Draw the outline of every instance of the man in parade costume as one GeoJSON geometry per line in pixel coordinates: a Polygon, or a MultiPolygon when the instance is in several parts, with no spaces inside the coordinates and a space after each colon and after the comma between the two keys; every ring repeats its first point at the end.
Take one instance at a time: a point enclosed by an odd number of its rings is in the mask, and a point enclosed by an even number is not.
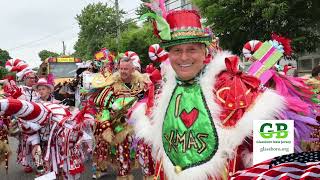
{"type": "Polygon", "coordinates": [[[252,119],[273,119],[277,112],[281,110],[284,104],[283,98],[270,89],[259,90],[260,81],[256,78],[245,74],[238,70],[238,64],[239,58],[227,52],[218,52],[211,60],[208,48],[212,40],[210,33],[201,26],[199,14],[193,10],[180,10],[167,13],[148,15],[156,19],[158,34],[162,41],[161,46],[169,50],[169,57],[172,69],[168,70],[164,76],[161,93],[156,97],[154,106],[150,115],[146,113],[147,106],[143,105],[136,108],[131,117],[135,122],[135,131],[136,135],[151,144],[157,161],[156,175],[164,179],[221,179],[233,174],[236,170],[251,166],[251,158],[250,147],[245,146],[244,139],[252,133],[252,119]]]}
{"type": "Polygon", "coordinates": [[[16,74],[18,81],[23,81],[25,85],[17,86],[16,85],[14,81],[6,81],[4,85],[5,92],[11,97],[32,102],[38,102],[39,100],[39,94],[33,89],[33,85],[35,85],[38,79],[35,72],[30,68],[28,64],[27,64],[23,61],[19,59],[12,59],[7,61],[5,66],[8,71],[12,72],[16,72],[16,74]]]}
{"type": "MultiPolygon", "coordinates": [[[[96,146],[93,157],[96,168],[96,172],[95,177],[97,178],[101,176],[104,170],[106,171],[109,163],[117,163],[118,175],[117,179],[133,179],[132,175],[130,175],[131,163],[135,158],[132,145],[134,137],[133,134],[132,123],[128,118],[126,114],[129,109],[132,108],[133,103],[140,99],[142,99],[148,88],[150,81],[147,75],[143,75],[134,69],[133,60],[129,57],[122,57],[119,62],[119,71],[115,73],[109,78],[107,80],[106,87],[94,97],[94,102],[100,109],[97,117],[98,121],[96,125],[95,132],[96,146]]],[[[143,165],[144,170],[146,176],[153,176],[153,163],[149,163],[152,159],[150,150],[147,152],[143,151],[144,155],[150,160],[143,165]]]]}
{"type": "MultiPolygon", "coordinates": [[[[19,59],[12,59],[7,61],[5,66],[9,71],[14,72],[15,70],[18,80],[23,81],[25,85],[17,86],[14,81],[9,81],[5,82],[4,86],[5,92],[10,97],[31,102],[38,102],[40,97],[39,95],[33,87],[37,81],[37,77],[34,71],[23,61],[19,59]]],[[[40,143],[40,138],[38,132],[38,127],[32,125],[28,122],[21,122],[21,128],[22,132],[19,141],[17,160],[17,162],[25,167],[24,170],[27,174],[28,173],[32,172],[32,162],[37,161],[36,165],[37,171],[40,174],[44,172],[42,161],[37,160],[43,158],[38,155],[41,154],[41,149],[39,145],[40,143]]]]}

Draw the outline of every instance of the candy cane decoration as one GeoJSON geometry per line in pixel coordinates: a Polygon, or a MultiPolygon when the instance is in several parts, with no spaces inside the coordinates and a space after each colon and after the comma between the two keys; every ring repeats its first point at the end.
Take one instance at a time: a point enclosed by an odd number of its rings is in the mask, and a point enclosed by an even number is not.
{"type": "Polygon", "coordinates": [[[28,73],[32,73],[33,71],[25,61],[18,59],[11,59],[6,62],[5,67],[8,71],[13,72],[17,72],[16,75],[20,81],[21,80],[22,80],[24,76],[28,74],[28,73]]]}
{"type": "Polygon", "coordinates": [[[138,69],[142,69],[141,68],[140,62],[141,64],[140,59],[138,55],[138,54],[132,51],[126,51],[124,55],[124,57],[126,57],[130,59],[131,60],[132,60],[134,66],[138,68],[138,69]]]}
{"type": "Polygon", "coordinates": [[[244,45],[244,46],[242,51],[244,56],[247,59],[245,60],[250,60],[252,56],[252,55],[262,44],[263,43],[257,40],[252,40],[248,42],[244,45]]]}
{"type": "Polygon", "coordinates": [[[159,44],[154,44],[149,47],[149,51],[148,53],[149,57],[152,61],[163,62],[167,60],[169,56],[167,52],[162,48],[161,48],[159,44]]]}
{"type": "Polygon", "coordinates": [[[24,100],[14,99],[4,99],[0,100],[0,116],[4,115],[5,116],[13,116],[18,117],[24,121],[39,124],[40,126],[45,124],[45,121],[46,123],[50,114],[51,116],[51,120],[58,122],[62,121],[65,117],[70,115],[69,111],[68,111],[61,106],[56,104],[46,103],[43,104],[39,103],[29,102],[24,100]]]}
{"type": "MultiPolygon", "coordinates": [[[[65,125],[64,123],[70,120],[71,114],[68,110],[62,107],[61,105],[49,103],[48,102],[44,103],[39,103],[29,102],[24,100],[14,99],[4,99],[0,100],[0,116],[13,116],[17,117],[21,119],[25,122],[29,122],[39,124],[40,126],[45,125],[50,115],[50,119],[54,122],[56,122],[61,126],[65,125]]],[[[92,115],[88,113],[84,113],[83,117],[84,121],[88,121],[89,123],[94,120],[92,115]]]]}
{"type": "MultiPolygon", "coordinates": [[[[39,104],[22,100],[14,99],[3,99],[0,102],[1,111],[0,109],[0,115],[9,116],[14,116],[20,118],[22,122],[24,122],[29,125],[31,129],[35,130],[46,124],[48,117],[50,113],[48,109],[44,106],[41,104],[39,104]]],[[[24,129],[22,129],[28,133],[31,130],[24,129]]]]}
{"type": "Polygon", "coordinates": [[[7,61],[5,65],[5,67],[8,71],[13,72],[15,72],[13,71],[19,72],[23,70],[28,67],[28,64],[22,60],[18,59],[11,59],[7,61]]]}

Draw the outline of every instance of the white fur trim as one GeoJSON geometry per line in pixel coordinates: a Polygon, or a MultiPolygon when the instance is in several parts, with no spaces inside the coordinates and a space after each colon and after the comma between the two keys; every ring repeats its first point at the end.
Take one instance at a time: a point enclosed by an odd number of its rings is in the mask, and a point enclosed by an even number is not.
{"type": "Polygon", "coordinates": [[[7,110],[8,106],[8,99],[4,99],[0,100],[0,105],[1,109],[0,114],[1,116],[4,115],[7,110]]]}
{"type": "Polygon", "coordinates": [[[240,156],[241,156],[241,158],[245,168],[249,168],[249,167],[253,166],[253,154],[251,151],[250,153],[248,149],[247,149],[243,151],[240,156]]]}
{"type": "Polygon", "coordinates": [[[33,130],[36,131],[38,131],[41,127],[39,124],[28,121],[24,121],[25,124],[33,130]]]}
{"type": "Polygon", "coordinates": [[[141,104],[133,111],[130,117],[130,119],[134,119],[134,124],[135,136],[140,139],[144,139],[147,143],[152,143],[152,139],[150,135],[150,131],[152,127],[150,121],[150,120],[145,114],[146,106],[145,104],[141,104]]]}

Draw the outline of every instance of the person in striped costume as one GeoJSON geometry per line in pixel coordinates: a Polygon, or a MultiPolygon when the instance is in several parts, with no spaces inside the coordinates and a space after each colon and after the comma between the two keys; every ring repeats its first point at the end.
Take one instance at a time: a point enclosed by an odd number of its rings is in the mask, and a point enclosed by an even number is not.
{"type": "Polygon", "coordinates": [[[63,179],[70,180],[79,179],[82,172],[84,172],[84,157],[86,152],[82,149],[83,143],[88,144],[91,140],[85,129],[93,124],[94,118],[86,107],[79,112],[72,114],[62,106],[57,104],[53,104],[49,102],[38,103],[30,102],[23,100],[9,98],[0,100],[0,116],[14,116],[21,119],[22,121],[31,126],[41,129],[49,126],[50,133],[48,139],[48,143],[45,148],[39,151],[39,155],[43,154],[43,158],[39,156],[36,162],[44,160],[47,172],[52,172],[63,179]]]}
{"type": "MultiPolygon", "coordinates": [[[[40,174],[44,172],[43,165],[38,154],[42,153],[41,152],[40,143],[40,139],[37,126],[33,126],[29,123],[23,121],[19,118],[21,133],[19,137],[19,143],[17,153],[17,162],[24,166],[24,170],[26,173],[30,173],[34,170],[32,167],[34,163],[36,167],[37,174],[40,174]],[[34,162],[38,159],[37,163],[34,162]]],[[[5,66],[9,71],[13,72],[17,72],[16,75],[19,80],[24,82],[24,85],[19,86],[13,81],[5,81],[4,84],[5,93],[12,98],[14,98],[31,102],[38,102],[40,97],[36,90],[33,87],[37,81],[37,77],[34,71],[30,67],[30,66],[23,61],[19,59],[12,59],[7,61],[5,66]]]]}

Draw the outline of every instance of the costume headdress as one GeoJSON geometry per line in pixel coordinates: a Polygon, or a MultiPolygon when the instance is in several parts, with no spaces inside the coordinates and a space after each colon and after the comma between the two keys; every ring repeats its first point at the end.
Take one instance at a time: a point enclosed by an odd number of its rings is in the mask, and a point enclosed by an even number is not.
{"type": "Polygon", "coordinates": [[[209,46],[212,41],[211,33],[207,29],[203,28],[200,20],[201,18],[199,14],[196,10],[177,10],[171,11],[167,13],[164,7],[164,0],[158,0],[146,5],[152,9],[155,13],[147,13],[141,16],[141,19],[144,19],[148,17],[152,18],[154,21],[153,26],[154,24],[154,31],[155,35],[159,37],[162,41],[159,45],[164,48],[176,45],[188,43],[203,43],[209,46]]]}
{"type": "Polygon", "coordinates": [[[140,70],[141,70],[141,66],[140,63],[141,65],[140,59],[137,53],[136,53],[132,51],[126,51],[123,56],[124,57],[125,57],[131,60],[133,64],[134,67],[140,70]]]}
{"type": "Polygon", "coordinates": [[[115,58],[115,56],[106,48],[102,48],[101,50],[97,52],[94,56],[96,60],[101,61],[105,61],[106,63],[113,62],[115,58]]]}
{"type": "Polygon", "coordinates": [[[16,77],[18,77],[18,80],[22,80],[29,75],[33,73],[35,73],[32,69],[25,61],[18,59],[11,59],[6,62],[5,67],[8,71],[12,72],[16,72],[16,77]]]}
{"type": "Polygon", "coordinates": [[[45,78],[40,78],[34,87],[36,89],[40,86],[44,86],[48,87],[51,91],[51,93],[54,89],[54,84],[53,75],[51,74],[49,74],[47,79],[45,78]]]}

